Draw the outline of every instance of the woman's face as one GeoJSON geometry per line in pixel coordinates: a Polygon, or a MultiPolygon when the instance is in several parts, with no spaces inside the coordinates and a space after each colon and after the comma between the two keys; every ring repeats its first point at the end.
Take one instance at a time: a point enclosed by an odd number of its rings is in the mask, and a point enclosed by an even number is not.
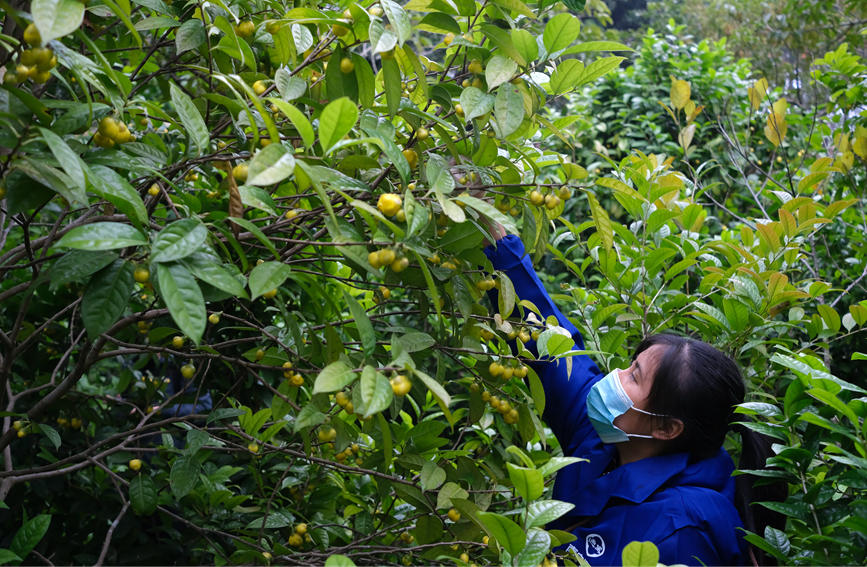
{"type": "MultiPolygon", "coordinates": [[[[665,348],[661,345],[654,345],[639,354],[629,367],[619,373],[620,382],[637,409],[649,410],[647,406],[647,400],[653,384],[653,379],[659,362],[659,358],[665,348]]],[[[651,416],[630,410],[614,419],[614,425],[627,433],[636,434],[651,434],[651,416]]]]}

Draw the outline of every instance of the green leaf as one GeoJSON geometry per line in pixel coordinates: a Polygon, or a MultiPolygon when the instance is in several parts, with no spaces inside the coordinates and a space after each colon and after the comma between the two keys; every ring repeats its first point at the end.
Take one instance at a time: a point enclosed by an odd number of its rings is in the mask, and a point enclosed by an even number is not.
{"type": "Polygon", "coordinates": [[[44,423],[39,425],[39,431],[54,445],[55,449],[59,448],[61,445],[61,438],[58,432],[52,427],[44,423]]]}
{"type": "Polygon", "coordinates": [[[185,21],[175,32],[175,38],[176,54],[179,55],[187,51],[192,50],[197,48],[206,41],[206,34],[203,22],[198,19],[192,18],[185,21]]]}
{"type": "Polygon", "coordinates": [[[114,169],[101,165],[92,165],[88,175],[88,179],[94,192],[102,198],[110,202],[140,226],[148,225],[148,213],[140,195],[125,178],[118,174],[114,169]]]}
{"type": "Polygon", "coordinates": [[[306,428],[315,426],[325,422],[327,416],[320,411],[315,405],[311,403],[301,409],[296,418],[294,425],[294,430],[296,433],[306,428]]]}
{"type": "Polygon", "coordinates": [[[626,545],[622,551],[622,565],[625,567],[656,567],[659,561],[659,551],[654,543],[647,541],[640,542],[634,541],[626,545]]]}
{"type": "Polygon", "coordinates": [[[505,318],[511,316],[513,310],[517,299],[517,295],[513,284],[507,275],[501,278],[498,296],[498,309],[500,314],[505,318]]]}
{"type": "MultiPolygon", "coordinates": [[[[135,23],[135,29],[139,31],[148,31],[156,29],[171,28],[180,26],[180,22],[179,22],[173,18],[165,16],[149,16],[135,23]]],[[[200,21],[198,20],[189,20],[192,21],[200,21]]]]}
{"type": "Polygon", "coordinates": [[[356,567],[355,563],[348,557],[344,555],[338,554],[333,554],[328,557],[325,562],[325,567],[356,567]]]}
{"type": "Polygon", "coordinates": [[[73,32],[79,28],[83,20],[85,4],[77,0],[33,0],[30,7],[34,22],[40,34],[43,46],[53,39],[62,37],[73,32]]]}
{"type": "Polygon", "coordinates": [[[537,500],[529,504],[527,514],[527,523],[528,527],[532,527],[543,526],[559,518],[574,508],[574,504],[556,500],[537,500]]]}
{"type": "Polygon", "coordinates": [[[510,84],[506,84],[501,86],[498,90],[494,106],[494,115],[496,122],[498,136],[504,138],[513,133],[521,124],[524,118],[525,113],[523,99],[518,88],[510,84]]]}
{"type": "Polygon", "coordinates": [[[544,488],[543,476],[540,470],[517,466],[511,463],[507,463],[509,476],[519,495],[527,502],[532,502],[542,495],[544,488]]]}
{"type": "Polygon", "coordinates": [[[508,233],[517,234],[518,230],[513,217],[504,214],[498,210],[491,204],[481,199],[465,195],[461,195],[458,199],[468,207],[480,213],[486,217],[499,223],[506,229],[508,233]]]}
{"type": "Polygon", "coordinates": [[[433,378],[425,373],[417,369],[413,369],[413,373],[422,381],[435,397],[444,407],[448,407],[451,402],[450,396],[442,385],[433,378]]]}
{"type": "Polygon", "coordinates": [[[547,329],[541,333],[537,341],[537,346],[540,358],[550,356],[555,357],[571,350],[575,345],[574,341],[570,336],[566,336],[552,329],[547,329]]]}
{"type": "Polygon", "coordinates": [[[156,509],[158,505],[158,496],[155,484],[149,476],[142,474],[138,474],[129,482],[129,497],[131,506],[134,513],[139,516],[147,516],[153,513],[156,509]]]}
{"type": "Polygon", "coordinates": [[[436,343],[435,339],[426,333],[420,332],[409,332],[399,336],[397,336],[393,339],[396,344],[400,345],[400,348],[409,353],[417,352],[428,348],[432,346],[436,343]]]}
{"type": "Polygon", "coordinates": [[[370,356],[374,351],[376,347],[376,334],[372,324],[364,308],[344,289],[343,294],[344,299],[349,308],[359,333],[360,338],[365,355],[370,356]]]}
{"type": "Polygon", "coordinates": [[[559,64],[552,74],[549,85],[550,89],[553,94],[562,94],[570,91],[576,88],[584,72],[584,64],[580,61],[576,59],[566,59],[559,64]]]}
{"type": "Polygon", "coordinates": [[[68,248],[95,251],[116,249],[147,244],[147,239],[136,229],[130,225],[113,222],[96,222],[85,225],[75,227],[65,234],[54,246],[61,248],[68,248]]]}
{"type": "Polygon", "coordinates": [[[389,115],[394,115],[398,110],[402,96],[402,87],[401,89],[402,76],[399,65],[395,58],[382,59],[382,75],[386,101],[389,115]]]}
{"type": "Polygon", "coordinates": [[[514,558],[513,564],[519,567],[532,567],[538,565],[546,557],[552,546],[551,536],[544,530],[537,528],[532,528],[527,531],[525,548],[514,558]]]}
{"type": "Polygon", "coordinates": [[[514,556],[521,552],[526,543],[524,531],[514,522],[505,516],[499,514],[488,512],[479,512],[477,515],[488,535],[503,547],[510,555],[514,556]]]}
{"type": "Polygon", "coordinates": [[[562,50],[566,48],[576,40],[580,31],[580,21],[571,14],[566,11],[555,16],[548,21],[543,32],[543,43],[547,50],[549,55],[562,50]]]}
{"type": "Polygon", "coordinates": [[[191,273],[182,265],[175,263],[156,264],[160,294],[179,329],[198,346],[206,326],[206,311],[203,297],[200,289],[191,273]]]}
{"type": "Polygon", "coordinates": [[[534,35],[524,29],[514,29],[510,32],[513,44],[515,48],[528,63],[534,61],[538,58],[538,44],[534,35]]]}
{"type": "Polygon", "coordinates": [[[309,29],[304,25],[297,23],[293,23],[291,29],[293,40],[298,53],[302,53],[313,46],[314,39],[309,29]]]}
{"type": "Polygon", "coordinates": [[[462,488],[455,482],[448,482],[439,490],[437,497],[437,508],[440,509],[452,507],[452,498],[459,499],[465,499],[469,497],[468,492],[462,488]]]}
{"type": "Polygon", "coordinates": [[[249,278],[249,284],[252,300],[271,290],[278,288],[291,274],[291,268],[287,265],[280,262],[272,261],[262,263],[252,268],[249,278]]]}
{"type": "Polygon", "coordinates": [[[494,55],[487,63],[485,70],[485,74],[488,90],[490,91],[501,84],[510,81],[516,73],[518,66],[514,60],[501,55],[494,55]]]}
{"type": "Polygon", "coordinates": [[[274,80],[282,100],[288,102],[299,98],[304,95],[307,90],[307,83],[299,77],[292,76],[286,67],[280,67],[275,74],[274,80]]]}
{"type": "Polygon", "coordinates": [[[387,29],[378,18],[371,18],[368,30],[370,44],[373,49],[374,53],[382,53],[392,50],[396,45],[398,39],[396,35],[391,29],[387,29]]]}
{"type": "Polygon", "coordinates": [[[286,114],[301,137],[305,147],[312,148],[315,142],[315,132],[307,116],[296,107],[289,103],[276,98],[269,98],[266,100],[277,106],[280,111],[286,114]]]}
{"type": "Polygon", "coordinates": [[[466,87],[460,95],[460,103],[463,109],[466,121],[470,121],[474,118],[481,116],[492,110],[494,105],[495,100],[494,96],[490,95],[475,87],[466,87]]]}
{"type": "Polygon", "coordinates": [[[154,263],[171,262],[189,256],[201,248],[208,236],[207,228],[199,221],[193,218],[188,218],[173,222],[159,232],[155,238],[152,246],[150,260],[154,263]]]}
{"type": "Polygon", "coordinates": [[[574,457],[553,457],[538,469],[542,472],[543,477],[547,477],[559,470],[570,465],[581,462],[586,462],[586,459],[574,457]]]}
{"type": "Polygon", "coordinates": [[[607,251],[611,251],[613,247],[613,240],[614,236],[611,222],[606,210],[602,207],[594,194],[588,191],[586,193],[590,206],[592,218],[603,245],[607,251]]]}
{"type": "Polygon", "coordinates": [[[259,517],[249,522],[246,527],[248,529],[277,529],[286,527],[292,525],[293,523],[292,519],[283,513],[277,512],[273,512],[266,516],[259,517]]]}
{"type": "Polygon", "coordinates": [[[436,194],[447,195],[452,193],[455,187],[455,181],[448,167],[446,160],[441,156],[437,154],[432,154],[429,158],[426,165],[426,175],[431,188],[436,194]]]}
{"type": "Polygon", "coordinates": [[[52,154],[71,181],[75,184],[79,191],[85,191],[85,176],[81,160],[78,154],[72,150],[62,138],[50,130],[44,128],[40,128],[43,139],[48,146],[52,154]]]}
{"type": "MultiPolygon", "coordinates": [[[[424,545],[442,541],[442,537],[444,530],[442,521],[434,515],[422,515],[417,521],[413,532],[418,542],[424,545]]],[[[395,492],[402,498],[412,503],[417,509],[426,511],[427,507],[421,505],[426,502],[421,498],[421,492],[418,491],[418,499],[407,499],[407,494],[418,490],[414,487],[410,487],[400,484],[395,484],[395,492]]],[[[412,496],[417,496],[413,493],[412,496]]]]}
{"type": "Polygon", "coordinates": [[[224,266],[216,255],[205,251],[199,250],[179,261],[198,279],[236,297],[246,298],[248,297],[241,278],[224,266]]]}
{"type": "Polygon", "coordinates": [[[443,469],[439,467],[433,462],[426,462],[422,468],[420,476],[420,487],[425,491],[438,489],[446,479],[446,473],[443,469]]]}
{"type": "MultiPolygon", "coordinates": [[[[86,193],[78,189],[65,173],[41,161],[26,157],[13,162],[12,168],[21,172],[40,184],[56,192],[72,204],[78,206],[84,206],[87,202],[86,193]]],[[[7,85],[6,88],[12,88],[7,85]]]]}
{"type": "Polygon", "coordinates": [[[197,483],[200,466],[197,459],[193,456],[189,455],[180,455],[172,465],[169,478],[170,487],[175,498],[179,500],[191,492],[195,487],[197,483]]]}
{"type": "Polygon", "coordinates": [[[392,29],[396,32],[398,44],[402,46],[407,39],[409,39],[412,33],[412,25],[409,16],[403,8],[397,3],[391,0],[380,0],[380,5],[392,26],[392,29]]]}
{"type": "Polygon", "coordinates": [[[170,86],[171,97],[172,103],[186,131],[197,147],[199,155],[207,153],[210,143],[210,135],[206,125],[198,109],[193,102],[191,98],[172,82],[170,86]]]}
{"type": "Polygon", "coordinates": [[[521,67],[527,67],[528,61],[519,50],[515,47],[510,32],[495,25],[491,24],[483,24],[481,30],[483,34],[499,51],[503,55],[515,61],[521,67]]]}
{"type": "Polygon", "coordinates": [[[622,43],[611,41],[589,41],[587,42],[583,42],[570,48],[563,52],[564,55],[587,52],[612,51],[635,51],[630,47],[622,43]]]}
{"type": "Polygon", "coordinates": [[[11,563],[20,563],[23,559],[16,554],[10,550],[0,548],[0,565],[5,565],[11,563]]]}
{"type": "Polygon", "coordinates": [[[24,560],[43,538],[47,532],[51,522],[51,515],[45,514],[41,514],[32,518],[22,525],[16,533],[9,545],[9,550],[24,560]]]}
{"type": "Polygon", "coordinates": [[[51,282],[50,289],[54,290],[68,283],[80,282],[102,269],[117,258],[117,254],[107,251],[92,252],[84,250],[71,250],[65,254],[51,267],[50,274],[51,282]]]}
{"type": "Polygon", "coordinates": [[[343,389],[356,380],[358,374],[342,360],[337,360],[321,370],[314,383],[313,394],[335,392],[343,389]]]}
{"type": "Polygon", "coordinates": [[[109,329],[120,317],[128,304],[129,299],[134,287],[133,266],[124,260],[118,259],[111,264],[99,271],[91,280],[82,297],[81,316],[89,336],[93,339],[109,329]]]}
{"type": "Polygon", "coordinates": [[[617,56],[611,56],[598,59],[587,66],[581,76],[580,83],[578,86],[592,82],[618,67],[625,58],[617,56]]]}
{"type": "Polygon", "coordinates": [[[239,193],[241,197],[242,204],[246,206],[258,209],[270,215],[277,216],[279,215],[274,202],[269,193],[264,188],[245,185],[239,186],[239,193]]]}
{"type": "Polygon", "coordinates": [[[393,391],[387,378],[370,365],[363,367],[359,387],[360,395],[364,405],[364,417],[370,416],[378,413],[388,408],[393,398],[393,391]]]}
{"type": "Polygon", "coordinates": [[[321,113],[319,123],[320,143],[324,151],[326,152],[346,135],[350,132],[358,119],[358,110],[355,104],[348,97],[342,97],[329,103],[321,113]]]}
{"type": "Polygon", "coordinates": [[[508,10],[513,11],[532,19],[536,19],[536,15],[525,3],[520,0],[494,0],[494,3],[507,9],[508,10]]]}
{"type": "Polygon", "coordinates": [[[295,167],[295,158],[281,143],[272,143],[256,153],[250,163],[246,183],[250,185],[264,186],[279,183],[291,175],[295,167]]]}

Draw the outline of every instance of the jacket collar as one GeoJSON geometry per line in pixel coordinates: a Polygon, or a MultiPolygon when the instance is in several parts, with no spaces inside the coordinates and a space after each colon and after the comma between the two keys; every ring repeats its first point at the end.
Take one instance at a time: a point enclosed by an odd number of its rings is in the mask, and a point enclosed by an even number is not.
{"type": "MultiPolygon", "coordinates": [[[[583,487],[580,498],[569,499],[577,505],[570,513],[582,516],[596,516],[603,510],[611,499],[620,499],[635,503],[639,503],[644,501],[670,480],[684,472],[688,465],[688,454],[680,453],[647,458],[617,467],[607,474],[601,474],[610,463],[616,451],[613,446],[605,446],[595,455],[590,456],[591,463],[596,462],[596,466],[587,466],[586,469],[596,469],[579,472],[580,479],[577,485],[583,487]]],[[[579,463],[579,469],[586,463],[579,463]]]]}

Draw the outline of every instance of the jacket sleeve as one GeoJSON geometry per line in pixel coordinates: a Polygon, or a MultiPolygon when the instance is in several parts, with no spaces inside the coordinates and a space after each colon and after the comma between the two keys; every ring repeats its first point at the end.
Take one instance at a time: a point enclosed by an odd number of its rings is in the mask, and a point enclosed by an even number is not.
{"type": "MultiPolygon", "coordinates": [[[[594,362],[586,355],[571,356],[571,373],[566,359],[555,360],[538,360],[530,364],[539,376],[545,390],[546,398],[544,418],[561,444],[565,453],[569,455],[585,435],[576,435],[586,423],[586,398],[589,387],[600,372],[594,362]]],[[[519,237],[509,234],[484,250],[496,270],[502,270],[511,280],[520,299],[530,301],[538,308],[543,319],[553,315],[557,318],[558,323],[570,333],[578,349],[584,349],[583,338],[578,330],[555,305],[539,279],[519,237]]],[[[526,345],[531,352],[537,352],[532,341],[526,345]]]]}

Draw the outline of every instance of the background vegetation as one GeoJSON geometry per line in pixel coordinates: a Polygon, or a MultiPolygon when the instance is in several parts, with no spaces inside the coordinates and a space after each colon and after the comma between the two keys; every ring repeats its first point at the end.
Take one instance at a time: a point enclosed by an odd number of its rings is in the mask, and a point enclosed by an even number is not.
{"type": "MultiPolygon", "coordinates": [[[[738,410],[751,427],[775,438],[775,456],[754,477],[786,481],[789,499],[763,505],[787,516],[786,528],[747,536],[757,546],[786,564],[863,564],[867,558],[867,437],[863,339],[867,313],[865,50],[862,7],[857,2],[777,3],[727,2],[648,3],[646,13],[595,0],[552,5],[515,0],[330,3],[216,2],[34,0],[3,3],[0,234],[0,563],[249,564],[580,563],[556,549],[572,536],[543,527],[572,506],[546,498],[556,470],[569,463],[540,420],[546,396],[527,362],[533,344],[541,355],[570,356],[573,346],[543,323],[528,325],[520,315],[533,310],[481,254],[485,216],[521,235],[559,303],[587,337],[587,347],[605,368],[623,365],[641,336],[666,330],[697,334],[734,355],[750,381],[750,399],[738,410]],[[785,45],[782,63],[768,48],[785,45]],[[797,36],[809,22],[815,35],[797,36]]],[[[652,547],[635,545],[624,551],[624,564],[656,564],[652,547]]]]}

